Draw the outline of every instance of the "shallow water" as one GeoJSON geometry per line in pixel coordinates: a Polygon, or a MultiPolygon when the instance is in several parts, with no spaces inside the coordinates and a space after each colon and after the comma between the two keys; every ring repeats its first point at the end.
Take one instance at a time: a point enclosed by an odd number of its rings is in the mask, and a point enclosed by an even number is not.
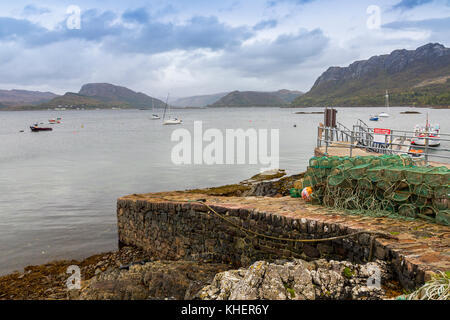
{"type": "MultiPolygon", "coordinates": [[[[174,165],[171,160],[171,150],[176,143],[170,140],[173,129],[183,128],[193,131],[193,121],[202,120],[204,128],[233,129],[259,128],[280,130],[280,166],[290,174],[304,170],[316,144],[317,123],[323,122],[323,115],[297,115],[292,113],[300,109],[259,108],[207,109],[176,110],[175,114],[184,120],[183,126],[162,126],[160,121],[150,121],[152,111],[127,110],[0,112],[0,275],[31,264],[43,263],[55,259],[80,258],[97,253],[116,249],[117,239],[115,202],[118,197],[128,194],[222,185],[239,182],[259,172],[262,165],[174,165]],[[30,133],[29,125],[36,122],[43,122],[56,117],[62,117],[62,124],[55,125],[52,132],[30,133]]],[[[379,121],[375,126],[398,129],[412,130],[415,124],[425,122],[426,109],[420,109],[421,115],[399,115],[405,108],[391,108],[390,113],[392,117],[379,121]]],[[[349,127],[359,118],[368,120],[369,115],[379,113],[381,109],[355,108],[338,109],[338,121],[349,127]]],[[[450,131],[449,110],[429,110],[431,120],[439,121],[443,132],[450,131]]],[[[323,111],[320,109],[306,109],[306,111],[323,111]]]]}

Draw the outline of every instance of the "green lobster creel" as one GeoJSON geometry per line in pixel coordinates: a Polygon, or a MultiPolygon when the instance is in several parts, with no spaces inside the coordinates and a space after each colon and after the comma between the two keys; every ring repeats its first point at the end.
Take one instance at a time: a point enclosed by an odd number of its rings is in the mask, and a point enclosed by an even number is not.
{"type": "Polygon", "coordinates": [[[412,194],[408,191],[397,190],[391,194],[390,200],[391,199],[396,202],[403,202],[401,203],[408,201],[408,200],[411,195],[412,194]]]}
{"type": "Polygon", "coordinates": [[[370,163],[366,163],[364,164],[358,165],[350,169],[349,168],[349,173],[352,178],[355,179],[361,179],[366,176],[366,171],[372,166],[370,163]]]}
{"type": "Polygon", "coordinates": [[[309,166],[313,168],[318,168],[319,166],[319,159],[321,158],[317,157],[312,157],[309,161],[309,166]]]}
{"type": "Polygon", "coordinates": [[[342,175],[333,175],[328,177],[328,184],[331,186],[338,186],[345,182],[346,178],[342,175]]]}
{"type": "Polygon", "coordinates": [[[437,186],[448,185],[450,184],[450,170],[449,170],[445,167],[437,167],[425,173],[423,179],[426,184],[433,187],[437,186]]]}
{"type": "MultiPolygon", "coordinates": [[[[303,187],[312,187],[314,191],[311,196],[312,202],[338,209],[348,210],[355,214],[365,214],[373,216],[402,216],[409,219],[418,217],[437,223],[438,212],[444,212],[440,217],[440,221],[446,221],[448,212],[449,172],[448,168],[415,167],[413,159],[406,155],[382,155],[384,156],[344,157],[314,157],[310,159],[308,168],[303,180],[303,187]]],[[[301,197],[301,190],[290,190],[291,197],[301,197]]]]}
{"type": "Polygon", "coordinates": [[[371,161],[371,156],[357,156],[356,158],[355,156],[354,164],[355,166],[359,166],[365,164],[366,164],[371,161]]]}
{"type": "Polygon", "coordinates": [[[373,182],[377,182],[384,178],[384,173],[386,168],[389,168],[385,166],[376,166],[378,167],[373,167],[368,169],[366,173],[368,178],[373,182]]]}
{"type": "Polygon", "coordinates": [[[426,197],[421,197],[413,194],[410,198],[411,202],[411,203],[420,208],[425,206],[429,204],[429,199],[425,198],[426,197]]]}
{"type": "Polygon", "coordinates": [[[357,186],[362,189],[365,190],[373,190],[374,186],[373,187],[372,181],[366,178],[363,178],[357,181],[357,186]]]}
{"type": "Polygon", "coordinates": [[[440,198],[444,199],[445,198],[449,198],[450,185],[443,185],[441,186],[437,186],[433,187],[433,193],[435,198],[440,198]]]}
{"type": "Polygon", "coordinates": [[[424,174],[432,170],[434,168],[422,167],[414,167],[412,168],[407,168],[405,171],[405,177],[408,183],[417,185],[423,183],[424,174]]]}
{"type": "Polygon", "coordinates": [[[384,191],[391,189],[392,189],[393,184],[384,180],[379,181],[376,185],[377,187],[378,188],[384,191]]]}
{"type": "Polygon", "coordinates": [[[415,187],[413,189],[413,193],[418,196],[428,198],[432,198],[433,196],[433,189],[429,186],[425,184],[418,184],[420,185],[415,185],[415,187]]]}
{"type": "Polygon", "coordinates": [[[418,213],[418,208],[411,204],[404,204],[400,206],[398,210],[400,215],[407,217],[414,218],[416,218],[418,213]]]}
{"type": "Polygon", "coordinates": [[[392,213],[396,211],[396,204],[391,201],[386,199],[384,200],[383,200],[381,204],[384,211],[392,212],[392,213]]]}
{"type": "Polygon", "coordinates": [[[437,212],[436,217],[436,222],[443,225],[450,226],[450,211],[448,210],[441,210],[437,212]]]}
{"type": "Polygon", "coordinates": [[[449,202],[450,202],[448,198],[433,198],[432,201],[433,208],[434,207],[439,210],[448,210],[450,209],[449,202]]]}
{"type": "Polygon", "coordinates": [[[395,182],[400,181],[404,179],[404,174],[405,168],[401,167],[397,167],[391,166],[393,167],[389,167],[384,170],[384,179],[388,180],[386,181],[395,182]]]}
{"type": "Polygon", "coordinates": [[[435,216],[437,212],[437,210],[432,206],[429,205],[425,206],[420,209],[420,213],[423,215],[431,216],[435,216]]]}
{"type": "Polygon", "coordinates": [[[414,162],[412,158],[411,157],[407,155],[401,155],[403,154],[399,155],[400,158],[404,167],[410,167],[414,166],[414,162]]]}

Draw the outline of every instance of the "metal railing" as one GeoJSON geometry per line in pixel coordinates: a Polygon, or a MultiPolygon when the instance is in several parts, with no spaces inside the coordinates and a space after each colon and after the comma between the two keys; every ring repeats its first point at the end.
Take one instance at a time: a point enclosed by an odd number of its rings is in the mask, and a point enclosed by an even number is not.
{"type": "MultiPolygon", "coordinates": [[[[419,146],[411,144],[412,140],[417,138],[414,131],[394,130],[391,129],[390,134],[382,134],[386,137],[384,143],[376,142],[374,138],[375,137],[374,128],[369,127],[362,120],[358,120],[357,124],[353,126],[352,130],[339,123],[334,127],[318,127],[317,147],[321,147],[325,144],[325,154],[328,154],[328,149],[331,145],[334,148],[345,148],[349,149],[349,156],[353,156],[353,149],[363,149],[369,152],[374,152],[384,154],[407,154],[420,155],[419,159],[423,159],[427,165],[430,158],[450,159],[450,149],[441,147],[433,147],[429,143],[437,139],[426,136],[421,139],[425,140],[425,146],[419,146]],[[423,152],[414,154],[410,152],[411,147],[417,149],[423,152]]],[[[444,134],[440,133],[440,142],[450,142],[450,134],[444,134]]]]}

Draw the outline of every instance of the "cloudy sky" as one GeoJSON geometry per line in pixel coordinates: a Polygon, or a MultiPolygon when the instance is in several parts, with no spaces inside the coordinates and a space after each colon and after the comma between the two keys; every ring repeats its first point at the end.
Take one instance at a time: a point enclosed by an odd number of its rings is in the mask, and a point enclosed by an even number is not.
{"type": "Polygon", "coordinates": [[[439,42],[450,47],[450,0],[387,0],[383,1],[309,0],[175,0],[171,1],[155,0],[108,1],[104,0],[39,0],[0,1],[0,89],[16,88],[49,91],[62,94],[68,91],[77,92],[82,84],[90,82],[106,82],[121,85],[161,98],[168,93],[176,97],[239,90],[275,90],[283,88],[308,91],[316,78],[330,66],[346,66],[356,60],[366,59],[373,55],[384,54],[400,48],[413,49],[429,42],[439,42]],[[81,12],[78,26],[77,7],[81,12]]]}

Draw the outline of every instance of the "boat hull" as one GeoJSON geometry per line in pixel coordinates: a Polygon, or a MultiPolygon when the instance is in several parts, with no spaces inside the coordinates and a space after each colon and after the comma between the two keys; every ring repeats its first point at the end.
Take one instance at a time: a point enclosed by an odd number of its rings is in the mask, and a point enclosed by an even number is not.
{"type": "MultiPolygon", "coordinates": [[[[420,138],[415,138],[417,139],[413,139],[413,142],[412,140],[411,144],[419,146],[426,146],[426,139],[420,138]]],[[[428,146],[433,147],[440,146],[440,140],[431,138],[429,138],[428,145],[428,146]]]]}
{"type": "Polygon", "coordinates": [[[34,132],[46,131],[50,131],[54,130],[52,128],[40,127],[30,127],[31,131],[34,132]]]}
{"type": "Polygon", "coordinates": [[[163,125],[174,125],[181,124],[182,122],[182,120],[177,120],[173,119],[175,120],[167,120],[163,122],[163,125]]]}

